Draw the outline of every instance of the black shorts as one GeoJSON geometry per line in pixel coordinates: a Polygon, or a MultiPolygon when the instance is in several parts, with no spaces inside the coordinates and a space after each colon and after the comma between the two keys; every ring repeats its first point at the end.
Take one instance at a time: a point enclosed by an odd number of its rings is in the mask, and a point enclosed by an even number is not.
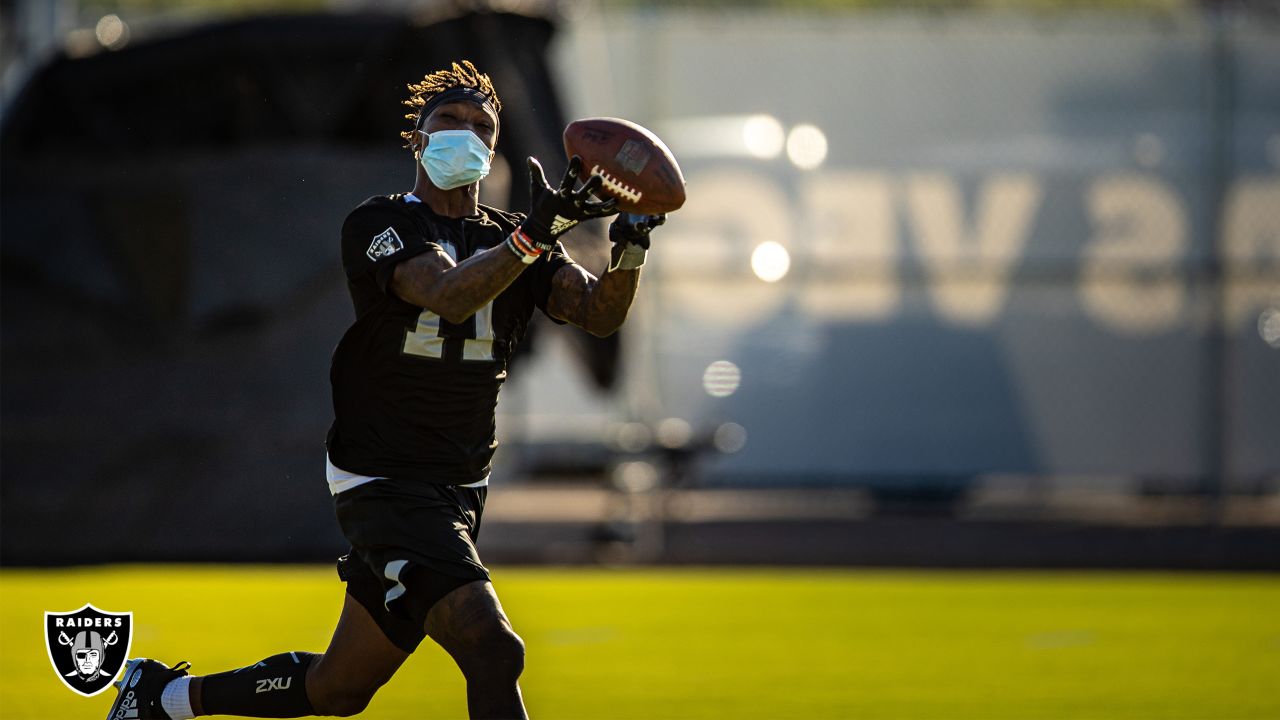
{"type": "Polygon", "coordinates": [[[347,592],[369,612],[389,640],[401,649],[411,654],[425,637],[424,626],[427,614],[435,603],[457,587],[490,577],[475,548],[488,487],[471,488],[382,478],[337,494],[334,499],[338,521],[352,551],[338,560],[338,574],[347,584],[347,592]]]}

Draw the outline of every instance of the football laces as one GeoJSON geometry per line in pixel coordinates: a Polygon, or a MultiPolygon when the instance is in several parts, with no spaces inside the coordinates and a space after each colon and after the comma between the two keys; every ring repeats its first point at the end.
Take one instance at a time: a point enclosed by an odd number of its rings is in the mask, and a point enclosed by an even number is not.
{"type": "Polygon", "coordinates": [[[604,189],[625,202],[633,204],[637,203],[641,200],[642,194],[640,191],[623,183],[619,180],[601,169],[599,165],[593,165],[591,174],[598,175],[602,178],[602,185],[604,189]]]}

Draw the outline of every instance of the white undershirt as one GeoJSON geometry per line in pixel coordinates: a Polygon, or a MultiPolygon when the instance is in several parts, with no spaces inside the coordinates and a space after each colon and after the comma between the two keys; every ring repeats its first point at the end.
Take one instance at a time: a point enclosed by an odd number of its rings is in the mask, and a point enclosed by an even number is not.
{"type": "MultiPolygon", "coordinates": [[[[386,479],[382,477],[374,477],[361,475],[344,470],[334,465],[326,452],[326,477],[331,495],[336,495],[369,482],[386,479]]],[[[489,484],[489,475],[481,480],[473,483],[458,486],[460,487],[473,488],[484,487],[489,484]]]]}

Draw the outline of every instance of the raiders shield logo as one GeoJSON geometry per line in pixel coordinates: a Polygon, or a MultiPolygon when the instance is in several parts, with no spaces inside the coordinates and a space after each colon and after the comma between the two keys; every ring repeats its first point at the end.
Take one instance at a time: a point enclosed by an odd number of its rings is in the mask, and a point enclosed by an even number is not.
{"type": "Polygon", "coordinates": [[[388,228],[374,238],[366,252],[369,259],[376,262],[380,258],[388,257],[403,249],[405,245],[392,226],[388,228]]]}
{"type": "Polygon", "coordinates": [[[88,604],[73,612],[45,612],[45,637],[50,660],[58,677],[72,691],[87,697],[103,692],[122,668],[130,650],[132,625],[132,612],[120,613],[105,612],[88,604]]]}

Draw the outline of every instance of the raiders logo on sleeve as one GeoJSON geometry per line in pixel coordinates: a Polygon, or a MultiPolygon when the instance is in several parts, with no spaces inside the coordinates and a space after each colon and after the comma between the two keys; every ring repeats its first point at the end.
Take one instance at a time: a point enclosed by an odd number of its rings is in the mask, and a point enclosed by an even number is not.
{"type": "Polygon", "coordinates": [[[388,228],[374,238],[366,252],[370,260],[375,262],[379,259],[388,257],[405,248],[404,244],[392,226],[388,228]]]}

